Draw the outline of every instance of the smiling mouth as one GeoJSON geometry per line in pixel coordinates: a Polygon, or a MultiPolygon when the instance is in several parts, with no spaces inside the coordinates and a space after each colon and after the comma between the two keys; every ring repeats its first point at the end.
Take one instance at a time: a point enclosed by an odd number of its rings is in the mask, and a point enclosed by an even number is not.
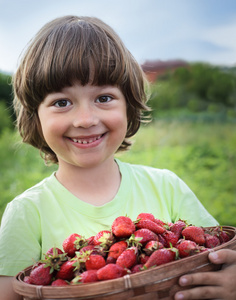
{"type": "Polygon", "coordinates": [[[72,141],[79,144],[90,144],[100,139],[104,134],[94,137],[86,138],[82,138],[76,139],[75,138],[71,138],[72,141]]]}

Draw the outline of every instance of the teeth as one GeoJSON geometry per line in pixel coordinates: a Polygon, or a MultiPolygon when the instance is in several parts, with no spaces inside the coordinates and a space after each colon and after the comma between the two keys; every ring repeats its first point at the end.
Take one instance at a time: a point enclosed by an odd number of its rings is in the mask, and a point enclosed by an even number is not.
{"type": "Polygon", "coordinates": [[[101,138],[101,135],[100,135],[94,138],[92,138],[88,140],[73,139],[72,138],[73,142],[81,144],[88,144],[93,142],[101,138]]]}

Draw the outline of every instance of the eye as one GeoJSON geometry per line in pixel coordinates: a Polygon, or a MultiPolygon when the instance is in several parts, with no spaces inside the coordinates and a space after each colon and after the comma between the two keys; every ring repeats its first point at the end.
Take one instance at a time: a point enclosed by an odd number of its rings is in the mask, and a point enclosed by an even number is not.
{"type": "Polygon", "coordinates": [[[54,106],[59,107],[66,107],[72,104],[71,103],[69,100],[65,99],[61,99],[57,101],[54,103],[54,106]]]}
{"type": "Polygon", "coordinates": [[[113,98],[109,96],[105,95],[101,96],[96,99],[96,102],[101,103],[105,103],[110,102],[113,98]]]}

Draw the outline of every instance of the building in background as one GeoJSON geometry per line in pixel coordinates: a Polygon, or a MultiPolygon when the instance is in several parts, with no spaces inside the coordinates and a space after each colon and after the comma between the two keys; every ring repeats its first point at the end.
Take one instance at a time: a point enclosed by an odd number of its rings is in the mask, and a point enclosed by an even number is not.
{"type": "Polygon", "coordinates": [[[188,65],[188,63],[182,60],[169,60],[165,61],[157,60],[152,61],[150,60],[146,60],[141,66],[149,81],[150,82],[155,82],[158,78],[160,76],[170,71],[174,71],[176,69],[180,67],[187,67],[188,65]]]}

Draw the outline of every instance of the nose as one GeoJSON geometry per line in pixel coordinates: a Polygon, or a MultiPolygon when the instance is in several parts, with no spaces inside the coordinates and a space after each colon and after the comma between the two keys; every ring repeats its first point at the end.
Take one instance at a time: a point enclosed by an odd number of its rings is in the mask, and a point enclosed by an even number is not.
{"type": "Polygon", "coordinates": [[[76,127],[89,128],[98,124],[99,120],[98,114],[96,113],[96,109],[86,104],[82,104],[84,105],[79,105],[74,112],[73,121],[73,126],[76,127]]]}

